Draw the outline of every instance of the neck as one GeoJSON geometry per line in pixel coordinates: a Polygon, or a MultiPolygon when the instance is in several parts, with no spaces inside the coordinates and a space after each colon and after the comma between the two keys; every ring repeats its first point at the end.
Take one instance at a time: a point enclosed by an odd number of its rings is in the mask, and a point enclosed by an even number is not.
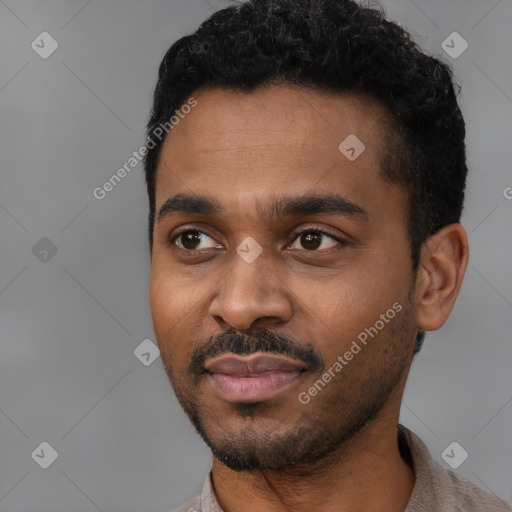
{"type": "Polygon", "coordinates": [[[383,512],[404,512],[415,483],[414,471],[402,458],[399,451],[397,437],[398,412],[390,416],[383,410],[379,416],[367,424],[349,440],[321,461],[295,466],[278,471],[268,471],[234,472],[215,458],[213,463],[212,476],[216,495],[223,512],[273,512],[322,510],[328,512],[383,512]]]}

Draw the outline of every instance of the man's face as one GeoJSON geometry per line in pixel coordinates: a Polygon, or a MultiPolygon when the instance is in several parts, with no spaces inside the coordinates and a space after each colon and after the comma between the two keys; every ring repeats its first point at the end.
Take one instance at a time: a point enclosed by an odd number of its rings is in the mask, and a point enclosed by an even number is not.
{"type": "Polygon", "coordinates": [[[384,150],[383,108],[362,97],[335,95],[280,86],[248,93],[214,90],[196,91],[197,106],[170,132],[163,147],[156,182],[156,215],[150,289],[150,302],[154,327],[165,368],[181,404],[218,459],[234,469],[276,469],[321,458],[341,445],[370,421],[392,407],[396,413],[412,356],[416,332],[410,299],[413,285],[407,224],[407,195],[400,186],[389,184],[379,175],[379,162],[384,150]],[[184,199],[186,195],[210,201],[210,205],[184,199]],[[179,194],[182,201],[170,200],[179,194]]]}

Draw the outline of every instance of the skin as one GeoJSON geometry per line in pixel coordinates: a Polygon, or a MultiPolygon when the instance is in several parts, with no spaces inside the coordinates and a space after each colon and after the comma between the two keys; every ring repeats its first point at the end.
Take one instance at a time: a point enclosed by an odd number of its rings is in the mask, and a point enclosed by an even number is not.
{"type": "Polygon", "coordinates": [[[216,496],[224,511],[332,511],[399,512],[405,509],[414,485],[414,473],[398,452],[396,432],[401,400],[412,358],[417,329],[432,330],[440,328],[449,316],[461,285],[468,259],[467,237],[460,223],[445,227],[423,245],[418,271],[413,273],[407,232],[408,196],[400,185],[387,183],[380,175],[378,162],[385,148],[385,108],[364,96],[339,95],[276,84],[248,93],[211,89],[194,92],[198,105],[166,136],[156,181],[156,212],[175,194],[195,194],[214,199],[224,211],[220,214],[170,214],[155,223],[150,286],[150,302],[154,328],[165,368],[180,402],[214,453],[212,473],[216,496]],[[322,371],[305,371],[290,388],[270,399],[256,404],[235,404],[223,398],[205,375],[190,375],[189,367],[192,355],[225,331],[255,337],[264,329],[284,337],[293,347],[312,347],[326,371],[363,331],[372,325],[397,302],[403,307],[306,406],[296,398],[320,379],[322,371]],[[368,212],[366,217],[324,213],[267,218],[262,209],[277,197],[336,193],[368,212]],[[352,162],[337,147],[351,133],[365,143],[365,150],[352,162]],[[250,264],[235,251],[249,236],[256,240],[263,252],[250,264]],[[206,232],[194,245],[183,236],[169,243],[170,237],[189,228],[206,232]],[[347,243],[341,244],[327,235],[316,235],[316,245],[299,233],[311,229],[326,230],[347,243]],[[249,454],[260,469],[241,470],[232,466],[249,454]],[[193,246],[199,254],[189,255],[193,246]]]}

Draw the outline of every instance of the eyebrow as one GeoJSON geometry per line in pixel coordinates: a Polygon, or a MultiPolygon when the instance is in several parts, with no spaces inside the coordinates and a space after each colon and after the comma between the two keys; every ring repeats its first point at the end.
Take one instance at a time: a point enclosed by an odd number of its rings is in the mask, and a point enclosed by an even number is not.
{"type": "MultiPolygon", "coordinates": [[[[327,195],[309,195],[280,197],[271,201],[268,205],[257,205],[258,214],[262,217],[274,221],[287,217],[325,214],[346,216],[366,221],[372,220],[369,213],[358,205],[337,194],[329,194],[327,195]]],[[[158,211],[157,222],[168,216],[179,215],[190,215],[194,214],[216,216],[225,213],[218,202],[211,198],[199,195],[193,195],[180,193],[167,199],[158,211]]]]}

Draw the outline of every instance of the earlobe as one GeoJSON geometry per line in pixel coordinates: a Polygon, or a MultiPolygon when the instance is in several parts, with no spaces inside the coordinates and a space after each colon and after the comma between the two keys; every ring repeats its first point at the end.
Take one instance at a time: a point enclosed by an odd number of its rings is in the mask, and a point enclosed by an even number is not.
{"type": "Polygon", "coordinates": [[[446,226],[432,236],[423,244],[416,281],[415,296],[415,317],[418,328],[428,331],[437,330],[445,323],[452,310],[461,287],[466,268],[468,263],[469,251],[467,236],[465,231],[461,224],[456,223],[446,226]]]}

